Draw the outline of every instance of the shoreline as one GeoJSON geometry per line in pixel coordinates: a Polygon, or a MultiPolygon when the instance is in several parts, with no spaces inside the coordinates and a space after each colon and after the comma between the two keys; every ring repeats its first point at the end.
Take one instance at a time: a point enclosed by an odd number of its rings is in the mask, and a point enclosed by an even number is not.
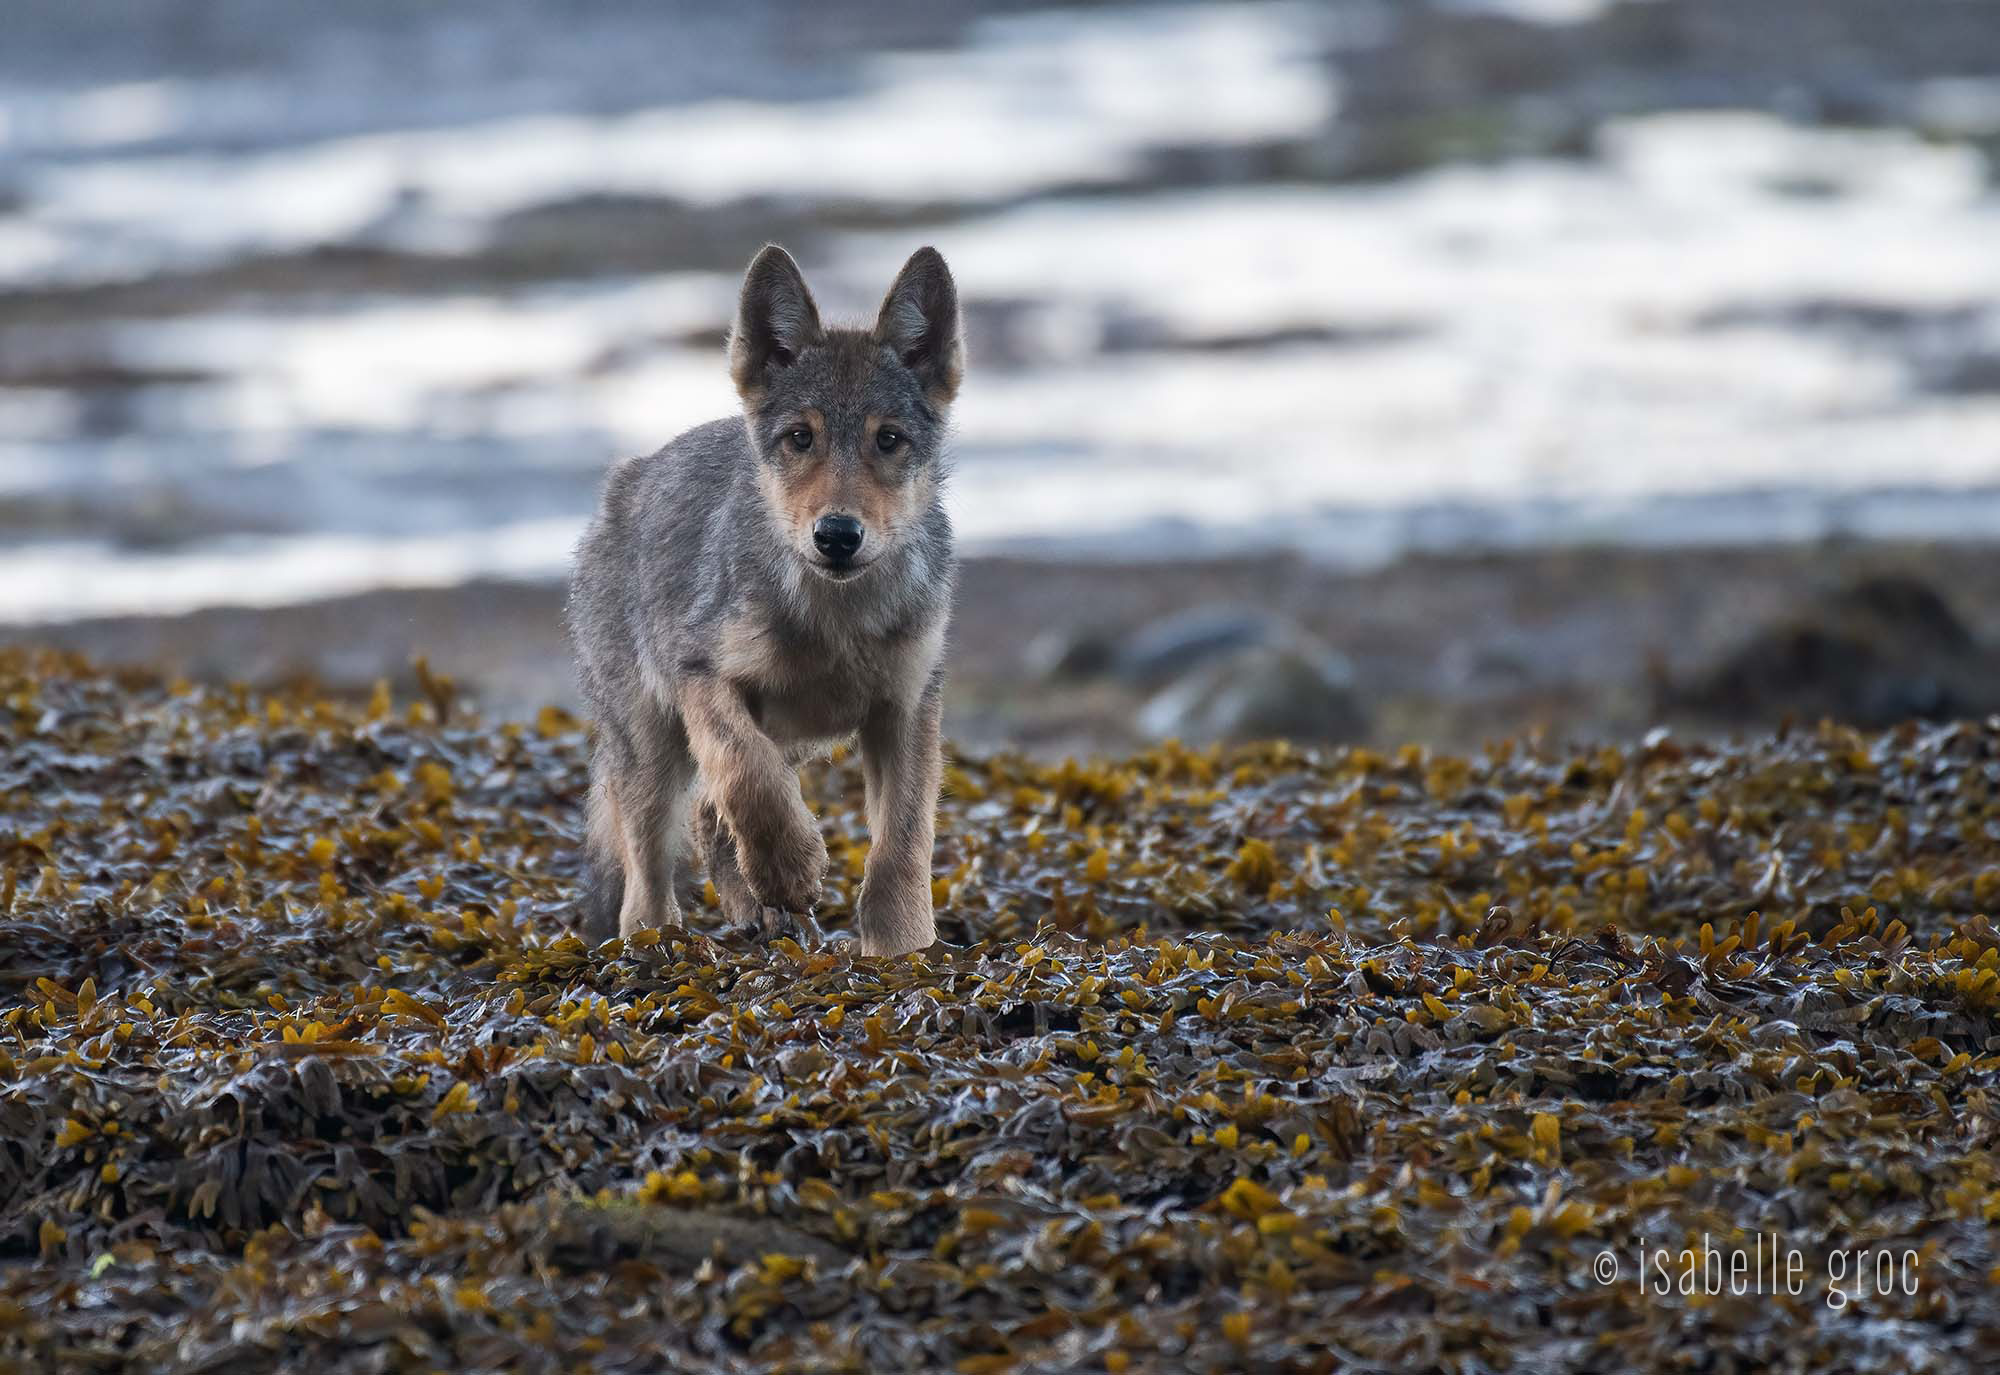
{"type": "MultiPolygon", "coordinates": [[[[1750,700],[1695,712],[1678,703],[1677,692],[1736,655],[1813,618],[1829,593],[1869,578],[1896,578],[1931,590],[1952,611],[1975,648],[2000,641],[2000,544],[1836,541],[1802,545],[1678,548],[1571,548],[1406,557],[1373,570],[1341,570],[1290,555],[1146,563],[974,558],[964,562],[954,626],[947,734],[967,750],[1016,746],[1041,755],[1126,750],[1146,741],[1132,720],[1146,693],[1116,679],[1063,677],[1046,669],[1065,650],[1197,608],[1281,618],[1344,657],[1370,720],[1365,742],[1461,749],[1536,729],[1572,736],[1636,736],[1658,723],[1704,735],[1778,722],[1784,712],[1750,700]]],[[[139,665],[196,679],[228,678],[263,685],[311,679],[336,696],[364,696],[381,677],[403,692],[416,689],[412,658],[422,654],[489,718],[531,719],[542,704],[576,705],[560,623],[561,585],[484,581],[443,588],[390,589],[277,608],[216,608],[166,617],[129,616],[0,628],[0,643],[75,649],[106,665],[139,665]]],[[[1881,657],[1886,665],[1922,652],[1892,645],[1881,657]]]]}

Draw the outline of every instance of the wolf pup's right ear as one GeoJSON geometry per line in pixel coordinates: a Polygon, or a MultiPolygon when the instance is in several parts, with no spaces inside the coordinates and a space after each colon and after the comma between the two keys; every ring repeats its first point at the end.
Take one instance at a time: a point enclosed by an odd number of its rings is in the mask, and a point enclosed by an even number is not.
{"type": "Polygon", "coordinates": [[[936,249],[928,246],[918,249],[905,264],[883,302],[875,329],[876,338],[893,349],[902,362],[915,373],[927,393],[939,404],[949,403],[957,392],[964,372],[964,350],[956,286],[946,262],[936,249]]]}
{"type": "Polygon", "coordinates": [[[749,265],[743,284],[729,343],[731,377],[739,393],[747,399],[761,388],[770,368],[789,366],[804,347],[823,336],[817,307],[795,261],[782,247],[768,244],[749,265]]]}

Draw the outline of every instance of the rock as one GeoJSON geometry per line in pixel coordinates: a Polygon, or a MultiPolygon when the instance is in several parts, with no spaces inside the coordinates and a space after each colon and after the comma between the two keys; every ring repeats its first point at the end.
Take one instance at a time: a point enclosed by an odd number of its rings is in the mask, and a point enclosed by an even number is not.
{"type": "Polygon", "coordinates": [[[1023,666],[1030,676],[1043,680],[1076,681],[1100,677],[1110,672],[1116,660],[1118,641],[1117,632],[1103,627],[1072,627],[1052,627],[1035,636],[1023,651],[1023,666]]]}
{"type": "Polygon", "coordinates": [[[1240,646],[1224,657],[1211,659],[1157,692],[1141,710],[1137,723],[1144,732],[1156,738],[1175,737],[1194,745],[1271,738],[1330,743],[1354,740],[1367,730],[1367,717],[1354,692],[1351,671],[1344,657],[1295,630],[1267,643],[1240,646]]]}
{"type": "Polygon", "coordinates": [[[1110,677],[1147,691],[1180,676],[1199,664],[1246,647],[1273,642],[1291,633],[1289,624],[1254,608],[1218,604],[1199,606],[1164,616],[1131,629],[1097,623],[1049,628],[1031,641],[1024,653],[1024,666],[1037,677],[1073,681],[1110,677]]]}
{"type": "Polygon", "coordinates": [[[1213,603],[1170,614],[1122,634],[1100,626],[1050,630],[1031,644],[1027,657],[1029,669],[1050,679],[1109,679],[1150,696],[1137,715],[1139,730],[1154,738],[1177,737],[1192,744],[1270,738],[1328,741],[1351,740],[1366,730],[1366,716],[1355,699],[1351,671],[1345,659],[1292,623],[1254,607],[1213,603]]]}
{"type": "Polygon", "coordinates": [[[1116,648],[1110,670],[1119,678],[1138,687],[1150,688],[1181,676],[1205,662],[1248,648],[1280,642],[1299,633],[1287,623],[1255,608],[1211,604],[1175,613],[1150,622],[1128,635],[1116,648]]]}
{"type": "Polygon", "coordinates": [[[1881,727],[1912,718],[1939,719],[1983,715],[2000,708],[1993,654],[1981,646],[1941,594],[1919,579],[1898,575],[1868,577],[1835,590],[1794,615],[1758,629],[1715,664],[1682,684],[1664,683],[1656,695],[1658,705],[1736,722],[1772,721],[1788,715],[1809,719],[1828,717],[1859,726],[1881,727]]]}

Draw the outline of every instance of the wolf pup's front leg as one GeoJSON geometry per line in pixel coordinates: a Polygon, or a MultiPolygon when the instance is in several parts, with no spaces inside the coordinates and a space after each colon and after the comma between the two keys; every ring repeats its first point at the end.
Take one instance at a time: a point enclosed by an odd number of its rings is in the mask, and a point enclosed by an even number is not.
{"type": "Polygon", "coordinates": [[[898,954],[927,947],[936,941],[931,885],[935,817],[942,772],[940,726],[943,669],[933,668],[916,703],[880,702],[863,722],[860,739],[871,844],[857,907],[857,924],[863,954],[898,954]]]}
{"type": "Polygon", "coordinates": [[[815,906],[829,857],[816,823],[800,794],[797,775],[777,745],[756,726],[739,691],[720,677],[704,674],[685,680],[681,702],[689,739],[706,793],[733,837],[741,873],[758,903],[802,914],[815,906]]]}

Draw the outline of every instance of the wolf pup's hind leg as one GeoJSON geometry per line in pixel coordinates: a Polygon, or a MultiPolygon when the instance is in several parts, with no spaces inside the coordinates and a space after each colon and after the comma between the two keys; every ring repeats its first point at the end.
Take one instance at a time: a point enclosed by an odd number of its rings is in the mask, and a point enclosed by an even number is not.
{"type": "MultiPolygon", "coordinates": [[[[678,722],[668,722],[619,743],[601,739],[593,763],[590,836],[593,867],[606,874],[615,866],[618,873],[616,921],[617,934],[628,937],[639,930],[679,921],[680,911],[675,891],[675,875],[688,835],[688,807],[695,780],[695,764],[678,722]]],[[[601,902],[608,902],[615,885],[603,884],[601,902]]],[[[602,919],[595,905],[586,914],[594,922],[602,919]]]]}
{"type": "MultiPolygon", "coordinates": [[[[584,938],[595,945],[617,934],[625,887],[622,830],[615,802],[601,776],[593,780],[586,805],[587,827],[584,890],[578,909],[577,925],[584,938]]],[[[593,771],[602,771],[601,759],[593,771]]]]}
{"type": "Polygon", "coordinates": [[[618,934],[620,913],[624,899],[624,873],[615,858],[607,861],[594,859],[588,861],[584,877],[584,890],[576,927],[585,940],[592,944],[600,944],[618,934]]]}

